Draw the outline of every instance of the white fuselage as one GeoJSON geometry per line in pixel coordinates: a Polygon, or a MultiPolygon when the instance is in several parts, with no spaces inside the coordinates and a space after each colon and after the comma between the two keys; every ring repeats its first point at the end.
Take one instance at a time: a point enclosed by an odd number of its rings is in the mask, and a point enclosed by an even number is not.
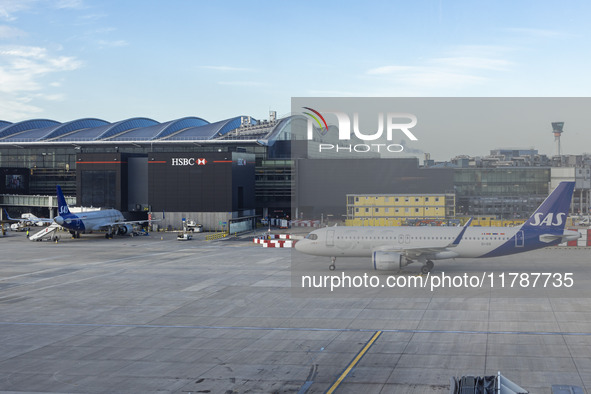
{"type": "MultiPolygon", "coordinates": [[[[524,232],[520,227],[468,227],[457,246],[450,246],[462,231],[462,227],[349,227],[345,226],[319,229],[314,231],[304,239],[296,242],[296,249],[301,252],[320,256],[339,257],[370,257],[374,251],[388,251],[422,249],[447,249],[448,253],[437,256],[435,250],[431,258],[482,257],[494,251],[498,251],[502,254],[511,254],[546,246],[553,243],[542,243],[538,238],[526,239],[524,232]]],[[[566,230],[564,234],[570,234],[573,240],[579,237],[579,233],[566,230]]]]}
{"type": "Polygon", "coordinates": [[[69,230],[82,232],[87,231],[95,231],[106,230],[113,223],[126,221],[120,211],[113,209],[107,209],[105,210],[83,212],[75,214],[70,214],[63,217],[59,216],[55,218],[55,222],[69,230]]]}

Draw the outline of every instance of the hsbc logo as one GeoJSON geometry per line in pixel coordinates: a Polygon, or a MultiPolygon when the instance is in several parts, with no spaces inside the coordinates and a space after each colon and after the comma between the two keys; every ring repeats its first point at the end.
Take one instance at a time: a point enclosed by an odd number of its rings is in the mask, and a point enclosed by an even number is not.
{"type": "Polygon", "coordinates": [[[533,219],[531,223],[532,226],[561,226],[564,222],[565,213],[557,213],[555,218],[553,213],[548,213],[542,221],[543,212],[538,213],[534,214],[533,219]]]}
{"type": "Polygon", "coordinates": [[[171,165],[174,166],[187,166],[202,165],[206,165],[208,161],[204,158],[172,158],[171,161],[171,165]]]}

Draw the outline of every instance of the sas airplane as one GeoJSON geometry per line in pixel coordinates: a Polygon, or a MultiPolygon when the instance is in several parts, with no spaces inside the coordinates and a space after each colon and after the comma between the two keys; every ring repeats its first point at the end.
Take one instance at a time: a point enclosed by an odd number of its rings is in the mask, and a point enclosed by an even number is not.
{"type": "Polygon", "coordinates": [[[123,235],[131,233],[133,229],[131,225],[141,223],[150,222],[155,220],[126,221],[121,212],[115,209],[108,209],[96,211],[92,211],[75,214],[71,213],[65,199],[60,186],[58,184],[57,188],[58,210],[59,216],[54,218],[54,222],[59,225],[70,231],[74,238],[79,238],[81,233],[89,231],[106,231],[105,238],[112,238],[114,234],[123,235]]]}
{"type": "Polygon", "coordinates": [[[48,224],[53,223],[52,219],[39,218],[34,215],[30,213],[25,213],[21,215],[21,218],[13,218],[9,216],[5,208],[3,211],[6,218],[4,222],[11,223],[10,228],[13,231],[24,231],[28,230],[30,226],[42,226],[48,224]]]}
{"type": "Polygon", "coordinates": [[[416,261],[423,264],[421,272],[425,274],[431,271],[434,266],[433,260],[457,258],[471,258],[494,257],[524,252],[555,245],[580,238],[580,232],[564,229],[574,189],[575,182],[561,182],[522,226],[516,227],[469,227],[471,220],[462,227],[328,227],[316,230],[295,244],[295,248],[300,252],[312,255],[331,257],[333,263],[328,267],[334,271],[336,257],[371,257],[373,268],[377,270],[396,270],[416,261]]]}

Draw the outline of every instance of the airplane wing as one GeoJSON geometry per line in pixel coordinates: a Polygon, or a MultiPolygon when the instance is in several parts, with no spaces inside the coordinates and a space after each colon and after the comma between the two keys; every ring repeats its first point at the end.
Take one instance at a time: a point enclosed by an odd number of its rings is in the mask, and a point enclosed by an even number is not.
{"type": "Polygon", "coordinates": [[[146,223],[158,222],[164,220],[165,218],[164,211],[163,213],[163,218],[161,219],[152,219],[140,220],[126,221],[122,221],[108,222],[102,223],[95,227],[95,229],[102,230],[107,230],[115,228],[122,226],[146,223]]]}
{"type": "Polygon", "coordinates": [[[462,229],[460,233],[456,238],[448,247],[454,247],[458,246],[461,240],[462,239],[467,228],[469,227],[473,220],[473,217],[471,217],[465,224],[462,229]]]}
{"type": "Polygon", "coordinates": [[[37,218],[26,218],[28,219],[20,218],[11,218],[8,214],[6,210],[4,208],[4,216],[7,218],[2,222],[13,223],[17,222],[30,223],[54,223],[53,219],[37,218]]]}
{"type": "Polygon", "coordinates": [[[386,247],[375,249],[377,250],[387,252],[398,252],[403,254],[411,259],[415,259],[422,255],[432,255],[437,253],[446,252],[454,253],[453,248],[457,247],[460,243],[464,235],[466,230],[470,225],[473,219],[474,218],[470,218],[462,228],[462,229],[454,241],[447,245],[439,247],[402,247],[398,248],[386,247]]]}
{"type": "Polygon", "coordinates": [[[404,255],[410,259],[415,259],[422,255],[431,255],[442,252],[452,252],[452,250],[449,246],[437,247],[403,247],[397,248],[387,247],[383,247],[375,249],[375,251],[392,252],[396,252],[400,253],[404,255]]]}

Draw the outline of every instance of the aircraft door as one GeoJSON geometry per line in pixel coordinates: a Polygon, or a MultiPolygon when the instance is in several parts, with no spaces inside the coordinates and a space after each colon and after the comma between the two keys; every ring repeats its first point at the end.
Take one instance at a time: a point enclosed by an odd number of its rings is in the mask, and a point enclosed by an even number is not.
{"type": "Polygon", "coordinates": [[[524,247],[524,232],[521,230],[517,232],[515,236],[515,247],[524,247]]]}
{"type": "Polygon", "coordinates": [[[328,230],[327,233],[326,242],[326,246],[334,246],[334,237],[335,231],[333,230],[328,230]]]}

